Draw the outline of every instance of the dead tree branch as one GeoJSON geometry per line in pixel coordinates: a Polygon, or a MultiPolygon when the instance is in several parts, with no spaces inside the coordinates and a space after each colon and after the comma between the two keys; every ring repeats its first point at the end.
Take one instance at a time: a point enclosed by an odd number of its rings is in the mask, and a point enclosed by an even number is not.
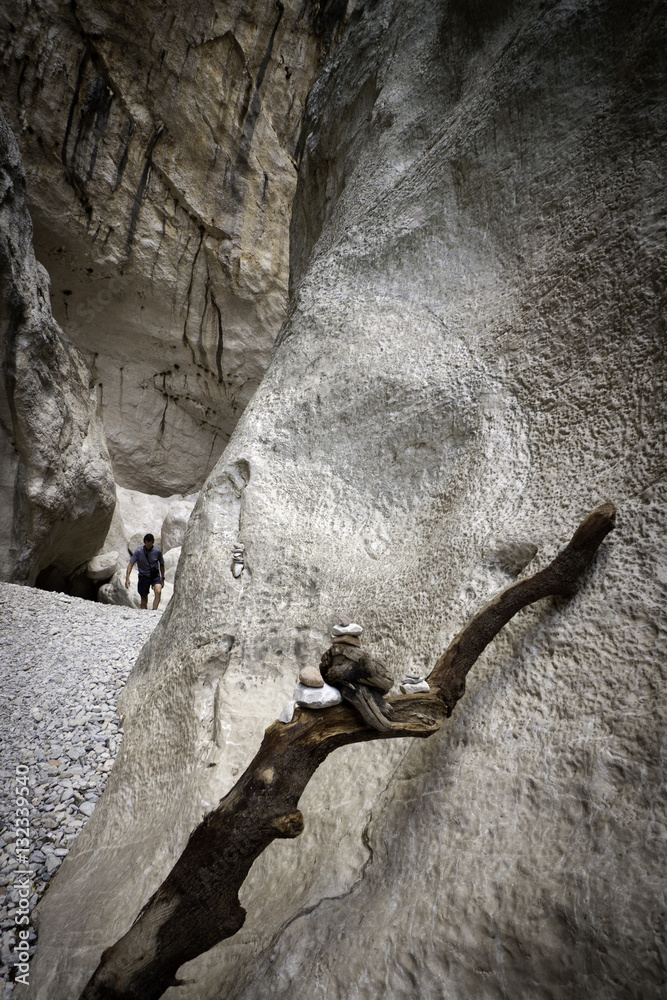
{"type": "Polygon", "coordinates": [[[353,742],[402,737],[426,738],[437,732],[465,691],[465,677],[486,646],[519,610],[549,595],[572,596],[578,580],[592,560],[602,540],[614,526],[616,510],[611,502],[594,509],[577,529],[569,544],[545,569],[505,589],[479,611],[438,660],[428,680],[432,690],[428,694],[388,697],[394,711],[391,728],[383,732],[370,728],[356,711],[344,704],[324,711],[299,710],[291,724],[274,723],[267,729],[259,751],[237,783],[193,832],[183,853],[123,938],[103,953],[100,963],[79,1000],[155,1000],[177,982],[176,973],[181,965],[238,932],[246,917],[237,895],[254,861],[275,838],[297,838],[305,825],[297,803],[315,770],[333,750],[353,742]]]}

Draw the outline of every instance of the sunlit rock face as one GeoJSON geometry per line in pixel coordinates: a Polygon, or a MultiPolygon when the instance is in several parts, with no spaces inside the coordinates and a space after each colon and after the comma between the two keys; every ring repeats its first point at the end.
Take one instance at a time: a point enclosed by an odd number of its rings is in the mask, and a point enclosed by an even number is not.
{"type": "Polygon", "coordinates": [[[0,100],[19,137],[28,175],[28,189],[38,257],[51,274],[53,311],[67,333],[86,354],[96,381],[99,406],[119,485],[165,496],[198,488],[215,463],[263,373],[285,313],[290,209],[296,183],[299,129],[304,102],[322,52],[331,41],[346,4],[304,5],[298,0],[218,3],[213,0],[127,4],[113,0],[50,1],[37,5],[9,1],[0,14],[4,89],[0,100]]]}
{"type": "Polygon", "coordinates": [[[75,573],[97,552],[107,533],[115,506],[115,492],[111,466],[86,363],[79,350],[65,337],[50,311],[48,274],[35,258],[32,243],[32,226],[25,199],[25,175],[16,139],[0,111],[0,349],[2,357],[2,381],[0,385],[0,580],[66,587],[75,573]]]}
{"type": "Polygon", "coordinates": [[[126,930],[185,845],[191,828],[229,789],[290,696],[300,667],[316,663],[340,611],[364,626],[364,645],[400,675],[425,669],[481,603],[503,585],[548,563],[587,511],[606,498],[618,504],[618,521],[572,601],[547,601],[520,614],[478,660],[453,719],[428,742],[362,745],[337,752],[319,769],[301,801],[306,830],[294,843],[276,842],[255,864],[239,898],[249,914],[239,934],[183,968],[174,1000],[333,1000],[494,1000],[501,997],[657,999],[664,990],[664,705],[666,538],[664,458],[664,195],[660,147],[665,111],[665,11],[618,3],[514,4],[379,1],[361,7],[312,94],[292,230],[294,272],[290,317],[266,375],[199,498],[183,543],[173,601],[135,667],[123,700],[126,736],[105,796],[43,901],[31,997],[58,1000],[76,995],[107,947],[126,930]],[[230,552],[244,544],[244,572],[233,578],[230,552]]]}

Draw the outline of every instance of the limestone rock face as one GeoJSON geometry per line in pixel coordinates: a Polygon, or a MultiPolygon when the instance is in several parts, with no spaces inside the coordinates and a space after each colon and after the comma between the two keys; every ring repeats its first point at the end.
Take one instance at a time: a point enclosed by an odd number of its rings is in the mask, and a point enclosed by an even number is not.
{"type": "Polygon", "coordinates": [[[194,507],[194,502],[182,501],[171,505],[162,525],[161,532],[161,539],[163,551],[167,551],[181,546],[190,516],[194,507]]]}
{"type": "Polygon", "coordinates": [[[35,258],[32,245],[32,225],[25,201],[25,176],[16,140],[0,111],[0,345],[3,376],[0,397],[0,579],[31,584],[38,578],[47,585],[61,585],[96,553],[107,532],[115,504],[112,470],[85,361],[78,349],[63,335],[50,310],[48,274],[35,258]]]}
{"type": "Polygon", "coordinates": [[[338,751],[319,769],[300,802],[306,829],[296,842],[275,842],[255,864],[239,898],[249,916],[239,934],[183,968],[173,1000],[370,1000],[494,1000],[502,996],[565,1000],[581,993],[599,1000],[656,1000],[664,991],[664,768],[667,557],[664,458],[664,209],[665,9],[611,2],[558,4],[379,0],[362,6],[315,87],[292,229],[294,269],[290,319],[265,377],[200,497],[184,538],[174,599],[139,659],[122,700],[126,735],[106,793],[40,906],[39,948],[31,970],[31,998],[62,1000],[76,995],[107,947],[125,932],[185,846],[192,827],[228,791],[291,694],[300,669],[317,663],[342,612],[364,627],[364,647],[401,677],[423,675],[476,608],[500,587],[548,562],[586,512],[606,498],[618,503],[618,523],[572,601],[545,602],[520,614],[478,660],[453,719],[435,739],[362,745],[338,751]],[[236,542],[245,544],[242,577],[223,569],[236,542]]]}
{"type": "Polygon", "coordinates": [[[182,550],[180,546],[164,552],[165,570],[165,579],[173,585],[175,577],[176,570],[178,566],[182,550]]]}
{"type": "Polygon", "coordinates": [[[49,0],[36,6],[10,0],[0,12],[4,85],[1,102],[20,139],[27,170],[37,254],[52,276],[54,314],[91,362],[117,483],[148,493],[186,493],[198,487],[217,460],[239,416],[260,381],[285,314],[290,210],[297,176],[298,142],[303,106],[323,48],[327,46],[346,5],[339,1],[304,6],[299,0],[156,2],[126,5],[115,0],[49,0]]]}
{"type": "Polygon", "coordinates": [[[117,486],[117,505],[127,549],[131,553],[138,547],[142,545],[146,533],[153,533],[156,547],[162,547],[161,529],[162,525],[170,510],[173,503],[177,504],[181,502],[181,497],[165,498],[155,495],[146,494],[136,490],[132,490],[117,486]]]}

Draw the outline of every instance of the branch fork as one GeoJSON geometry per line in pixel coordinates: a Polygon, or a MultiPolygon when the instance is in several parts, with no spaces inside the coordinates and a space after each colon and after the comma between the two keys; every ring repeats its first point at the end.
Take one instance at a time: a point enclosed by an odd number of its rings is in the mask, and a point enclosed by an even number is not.
{"type": "Polygon", "coordinates": [[[240,930],[246,916],[237,896],[254,860],[276,838],[297,838],[305,824],[297,803],[313,773],[333,750],[351,743],[405,737],[428,738],[438,731],[464,693],[466,676],[484,649],[519,610],[549,595],[571,597],[604,538],[615,526],[616,507],[609,501],[593,510],[578,527],[569,543],[546,568],[508,587],[486,604],[452,641],[427,678],[430,693],[386,697],[393,710],[390,727],[382,732],[367,725],[356,710],[344,704],[321,711],[300,708],[290,724],[275,722],[267,728],[259,752],[231,790],[193,832],[179,860],[136,919],[129,931],[105,952],[79,1000],[156,1000],[172,985],[177,985],[177,968],[240,930]]]}

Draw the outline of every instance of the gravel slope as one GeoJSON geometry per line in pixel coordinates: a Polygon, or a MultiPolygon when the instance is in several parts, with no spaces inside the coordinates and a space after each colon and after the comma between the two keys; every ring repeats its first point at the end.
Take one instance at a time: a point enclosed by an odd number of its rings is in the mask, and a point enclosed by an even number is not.
{"type": "MultiPolygon", "coordinates": [[[[14,849],[15,811],[17,804],[16,768],[28,767],[30,821],[30,912],[34,908],[95,806],[103,790],[123,733],[115,709],[116,699],[139,652],[159,620],[162,612],[143,612],[129,608],[97,604],[68,596],[0,583],[0,664],[4,697],[0,702],[0,731],[2,750],[0,761],[0,810],[2,833],[0,837],[0,925],[2,1000],[11,996],[15,962],[14,947],[21,862],[14,849]]],[[[31,942],[36,935],[30,925],[31,942]]]]}

